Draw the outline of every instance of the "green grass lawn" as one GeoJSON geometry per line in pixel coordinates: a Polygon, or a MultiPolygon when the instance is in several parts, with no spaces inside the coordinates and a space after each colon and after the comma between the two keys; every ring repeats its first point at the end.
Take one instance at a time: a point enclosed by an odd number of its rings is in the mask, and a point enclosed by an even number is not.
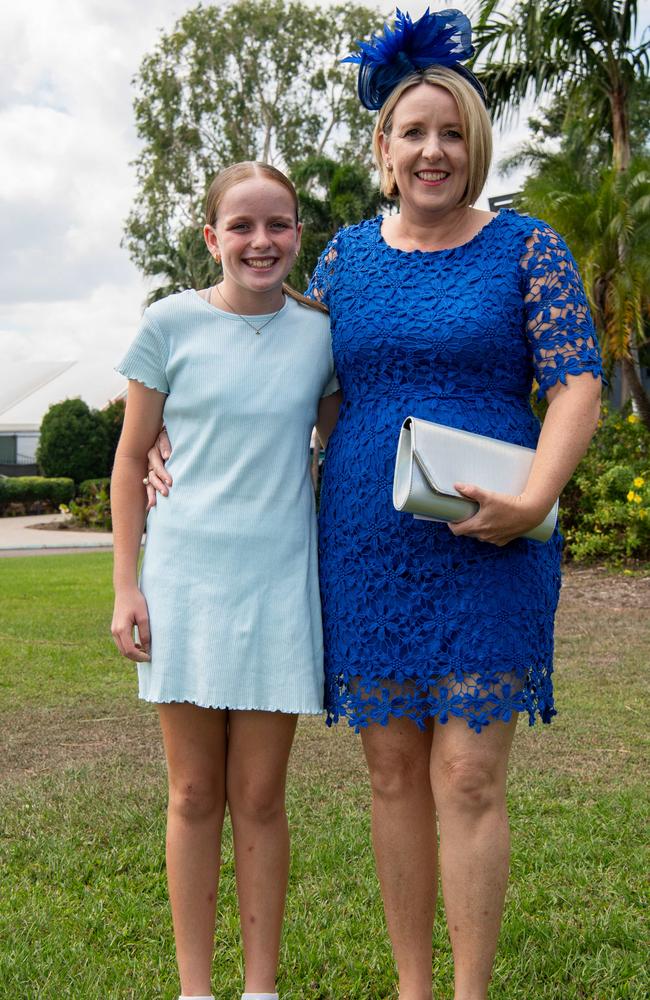
{"type": "MultiPolygon", "coordinates": [[[[5,778],[0,810],[0,998],[10,1000],[155,1000],[175,1000],[178,993],[164,870],[165,777],[154,710],[137,702],[134,668],[115,653],[108,630],[111,611],[109,555],[0,559],[0,764],[5,778]]],[[[646,670],[650,645],[650,577],[623,578],[595,570],[569,573],[559,617],[556,695],[561,712],[550,728],[519,726],[509,791],[513,838],[512,877],[491,994],[494,1000],[646,1000],[650,992],[642,918],[647,810],[643,756],[648,703],[646,670]]],[[[357,737],[346,728],[327,729],[319,719],[301,721],[292,761],[289,803],[293,842],[293,861],[279,983],[282,1000],[396,1000],[395,978],[370,851],[367,780],[357,737]]],[[[217,1000],[239,1000],[241,970],[232,852],[228,831],[223,860],[214,985],[217,1000]]],[[[433,944],[437,1000],[453,997],[451,957],[440,906],[433,944]]]]}

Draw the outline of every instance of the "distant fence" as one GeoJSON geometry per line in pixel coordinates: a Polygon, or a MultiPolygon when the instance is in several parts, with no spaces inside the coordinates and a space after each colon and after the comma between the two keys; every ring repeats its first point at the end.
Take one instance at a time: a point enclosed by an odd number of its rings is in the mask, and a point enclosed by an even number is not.
{"type": "Polygon", "coordinates": [[[35,476],[40,474],[38,465],[32,462],[26,461],[23,463],[14,463],[10,464],[0,463],[0,475],[9,476],[35,476]]]}

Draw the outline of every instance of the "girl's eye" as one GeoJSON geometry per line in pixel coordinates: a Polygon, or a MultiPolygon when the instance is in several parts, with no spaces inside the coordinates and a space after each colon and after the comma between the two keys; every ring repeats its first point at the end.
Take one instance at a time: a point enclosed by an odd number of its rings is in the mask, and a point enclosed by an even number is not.
{"type": "Polygon", "coordinates": [[[281,222],[274,222],[276,223],[272,223],[271,228],[283,231],[289,228],[287,223],[281,222]]]}
{"type": "Polygon", "coordinates": [[[239,223],[232,226],[233,231],[239,231],[244,230],[248,228],[248,224],[241,222],[243,223],[239,223]]]}

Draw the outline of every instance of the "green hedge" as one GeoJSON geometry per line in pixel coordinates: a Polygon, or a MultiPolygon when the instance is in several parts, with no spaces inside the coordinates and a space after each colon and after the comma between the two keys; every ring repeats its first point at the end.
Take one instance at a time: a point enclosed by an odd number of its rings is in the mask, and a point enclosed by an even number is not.
{"type": "Polygon", "coordinates": [[[67,504],[75,495],[75,485],[73,480],[68,478],[49,478],[32,476],[34,477],[9,477],[0,479],[0,510],[12,503],[33,503],[38,502],[49,503],[56,507],[62,504],[67,504]]]}

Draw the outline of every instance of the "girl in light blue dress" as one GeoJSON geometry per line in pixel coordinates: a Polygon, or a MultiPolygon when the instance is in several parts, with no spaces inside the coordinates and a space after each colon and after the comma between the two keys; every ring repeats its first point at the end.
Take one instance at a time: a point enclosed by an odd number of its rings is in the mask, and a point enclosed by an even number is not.
{"type": "Polygon", "coordinates": [[[204,235],[209,251],[222,266],[223,279],[212,288],[171,295],[146,309],[138,335],[118,368],[129,380],[126,416],[112,476],[115,606],[112,630],[119,652],[138,663],[140,697],[158,705],[169,774],[167,869],[182,997],[209,998],[222,826],[227,802],[232,821],[245,966],[245,1000],[277,1000],[275,983],[289,863],[289,841],[284,801],[286,770],[298,713],[320,713],[323,708],[322,644],[315,512],[308,460],[311,430],[317,422],[324,436],[338,403],[327,312],[283,285],[301,245],[296,192],[285,176],[265,163],[236,164],[218,175],[208,193],[204,235]],[[137,565],[145,514],[147,455],[164,420],[177,447],[169,465],[175,488],[160,499],[148,516],[146,548],[139,582],[137,565]]]}

